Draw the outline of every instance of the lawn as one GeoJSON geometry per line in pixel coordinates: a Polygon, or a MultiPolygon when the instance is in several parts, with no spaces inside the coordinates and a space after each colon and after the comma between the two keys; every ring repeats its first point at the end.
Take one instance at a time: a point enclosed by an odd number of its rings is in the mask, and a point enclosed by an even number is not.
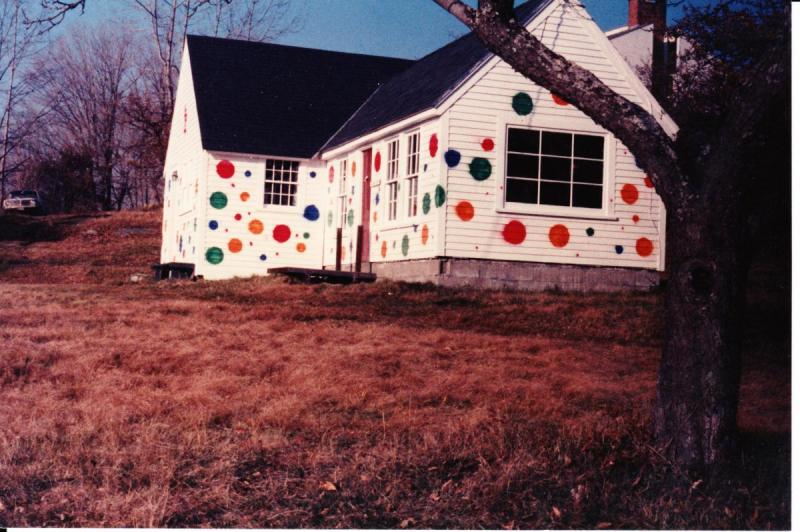
{"type": "Polygon", "coordinates": [[[650,443],[649,417],[658,366],[662,324],[661,294],[584,294],[485,292],[383,282],[359,286],[299,285],[263,278],[217,282],[131,282],[130,277],[158,260],[160,212],[152,211],[93,217],[0,218],[0,526],[527,528],[789,528],[790,378],[788,276],[770,266],[756,272],[750,301],[740,417],[743,444],[738,472],[727,478],[701,482],[678,475],[650,443]]]}

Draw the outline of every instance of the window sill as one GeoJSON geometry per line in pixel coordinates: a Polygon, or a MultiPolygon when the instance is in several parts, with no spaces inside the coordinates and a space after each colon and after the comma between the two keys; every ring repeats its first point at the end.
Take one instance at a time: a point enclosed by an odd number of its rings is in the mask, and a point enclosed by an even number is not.
{"type": "Polygon", "coordinates": [[[547,212],[549,211],[535,211],[505,207],[496,208],[496,212],[502,214],[511,214],[523,216],[557,218],[605,221],[619,221],[621,217],[604,213],[595,213],[564,211],[566,210],[547,212]]]}

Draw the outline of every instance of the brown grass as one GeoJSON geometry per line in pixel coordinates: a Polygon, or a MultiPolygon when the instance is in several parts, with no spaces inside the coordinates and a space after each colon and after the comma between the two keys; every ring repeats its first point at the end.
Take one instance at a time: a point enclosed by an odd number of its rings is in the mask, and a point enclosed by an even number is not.
{"type": "Polygon", "coordinates": [[[0,240],[0,524],[7,526],[608,528],[787,528],[789,524],[789,378],[788,323],[774,317],[788,311],[785,294],[772,283],[755,296],[744,375],[740,423],[744,438],[739,474],[699,485],[676,474],[649,444],[648,421],[658,363],[661,323],[659,294],[594,295],[481,292],[389,283],[346,287],[293,285],[265,278],[219,282],[129,283],[128,276],[157,261],[159,212],[77,219],[52,217],[36,222],[54,226],[48,240],[0,240]],[[120,231],[131,226],[142,230],[122,237],[120,231]],[[758,320],[769,308],[773,318],[758,320]]]}

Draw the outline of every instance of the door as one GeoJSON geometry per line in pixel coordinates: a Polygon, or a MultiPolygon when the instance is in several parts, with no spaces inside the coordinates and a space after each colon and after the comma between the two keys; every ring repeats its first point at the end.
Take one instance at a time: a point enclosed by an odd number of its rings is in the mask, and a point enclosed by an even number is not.
{"type": "Polygon", "coordinates": [[[371,188],[372,148],[362,151],[363,158],[362,171],[362,217],[359,237],[360,245],[359,261],[363,264],[369,264],[370,251],[370,226],[371,188]]]}

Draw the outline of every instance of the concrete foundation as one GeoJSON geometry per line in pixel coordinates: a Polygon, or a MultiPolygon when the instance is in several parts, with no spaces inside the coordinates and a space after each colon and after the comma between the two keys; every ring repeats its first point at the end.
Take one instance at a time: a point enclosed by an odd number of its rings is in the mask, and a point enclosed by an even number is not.
{"type": "Polygon", "coordinates": [[[586,266],[487,260],[447,258],[430,259],[371,264],[371,270],[379,279],[388,279],[409,282],[431,283],[444,286],[533,291],[558,290],[584,292],[646,291],[658,285],[660,278],[659,272],[651,270],[594,266],[586,266]]]}

